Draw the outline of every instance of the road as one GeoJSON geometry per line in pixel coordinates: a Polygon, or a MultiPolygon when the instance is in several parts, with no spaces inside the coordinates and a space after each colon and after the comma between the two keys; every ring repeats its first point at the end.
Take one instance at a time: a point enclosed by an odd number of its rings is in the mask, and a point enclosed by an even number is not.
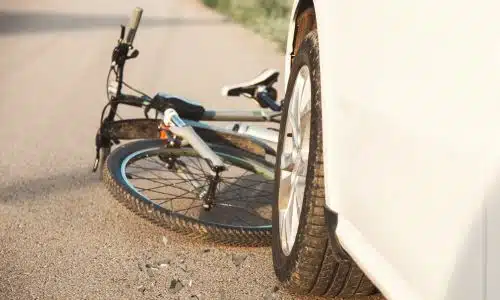
{"type": "Polygon", "coordinates": [[[54,0],[26,1],[7,0],[0,3],[0,299],[273,299],[297,299],[280,291],[274,293],[275,279],[272,267],[270,248],[243,249],[196,243],[151,224],[128,211],[113,199],[95,174],[90,172],[94,156],[94,135],[105,98],[104,84],[111,53],[119,32],[119,24],[126,23],[129,14],[136,5],[144,8],[144,15],[135,43],[140,52],[139,58],[127,64],[126,81],[147,92],[166,91],[197,100],[213,108],[252,108],[255,104],[244,98],[227,99],[219,95],[221,85],[246,80],[268,66],[283,71],[283,58],[269,43],[192,0],[134,1],[114,0],[58,1],[54,0]],[[234,254],[247,257],[239,267],[231,261],[234,254]],[[173,279],[179,279],[183,286],[179,291],[170,288],[173,279]],[[163,268],[151,268],[157,262],[166,262],[163,268]]]}

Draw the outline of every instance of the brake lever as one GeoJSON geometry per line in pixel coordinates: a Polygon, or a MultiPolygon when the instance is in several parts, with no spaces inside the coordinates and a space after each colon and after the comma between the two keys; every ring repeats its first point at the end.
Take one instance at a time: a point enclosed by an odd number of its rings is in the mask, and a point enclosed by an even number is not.
{"type": "Polygon", "coordinates": [[[125,58],[127,59],[131,59],[135,58],[139,55],[139,51],[136,49],[134,49],[130,55],[125,58]]]}

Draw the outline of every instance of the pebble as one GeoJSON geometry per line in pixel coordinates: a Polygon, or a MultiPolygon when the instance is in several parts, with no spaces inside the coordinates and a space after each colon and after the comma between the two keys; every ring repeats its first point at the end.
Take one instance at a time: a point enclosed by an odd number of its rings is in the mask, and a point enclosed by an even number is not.
{"type": "Polygon", "coordinates": [[[167,258],[168,259],[164,259],[157,262],[156,265],[162,268],[164,268],[168,266],[169,264],[170,266],[171,260],[167,258]]]}
{"type": "Polygon", "coordinates": [[[171,281],[169,289],[171,293],[176,293],[180,291],[183,287],[183,286],[180,280],[176,279],[171,280],[171,281]]]}
{"type": "Polygon", "coordinates": [[[184,264],[180,264],[179,266],[181,270],[183,270],[185,272],[189,271],[188,270],[187,266],[184,264]]]}
{"type": "Polygon", "coordinates": [[[247,254],[233,254],[232,257],[232,261],[234,265],[238,267],[239,266],[245,261],[248,256],[247,254]]]}

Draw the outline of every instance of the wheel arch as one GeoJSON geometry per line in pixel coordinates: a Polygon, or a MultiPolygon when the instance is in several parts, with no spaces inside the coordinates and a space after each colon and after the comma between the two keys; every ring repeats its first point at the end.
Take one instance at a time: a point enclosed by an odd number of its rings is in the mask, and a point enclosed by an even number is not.
{"type": "MultiPolygon", "coordinates": [[[[302,41],[309,32],[315,29],[317,30],[320,56],[328,60],[329,57],[321,56],[321,53],[330,53],[332,49],[331,38],[324,34],[331,34],[330,30],[333,25],[331,18],[326,16],[332,12],[332,6],[330,2],[318,0],[295,0],[292,8],[287,40],[285,74],[284,80],[285,88],[287,87],[293,59],[302,41]]],[[[336,229],[338,222],[338,199],[331,199],[336,189],[331,187],[327,187],[326,183],[329,179],[335,181],[335,176],[328,176],[330,172],[325,168],[325,220],[326,220],[334,257],[339,261],[348,261],[351,259],[349,255],[342,247],[336,235],[336,229]]],[[[331,96],[331,89],[329,85],[324,83],[331,79],[331,71],[328,67],[331,63],[321,60],[321,66],[322,100],[331,96]]],[[[330,127],[325,125],[325,119],[323,119],[323,138],[328,137],[331,132],[330,127]]],[[[325,148],[325,139],[323,145],[323,152],[325,165],[329,164],[328,154],[330,150],[325,148]]],[[[329,111],[331,104],[325,105],[326,101],[322,101],[322,108],[323,114],[329,111]]],[[[329,182],[335,184],[337,182],[329,182]]]]}
{"type": "Polygon", "coordinates": [[[315,10],[314,0],[294,0],[293,6],[291,11],[291,15],[289,23],[287,40],[285,58],[285,67],[284,88],[286,89],[288,82],[290,74],[291,65],[294,56],[297,50],[298,46],[308,32],[317,26],[317,22],[315,14],[315,10]],[[314,16],[307,16],[306,18],[308,22],[299,22],[304,16],[304,12],[312,9],[314,12],[314,16]],[[312,23],[314,27],[311,27],[311,23],[312,23]]]}

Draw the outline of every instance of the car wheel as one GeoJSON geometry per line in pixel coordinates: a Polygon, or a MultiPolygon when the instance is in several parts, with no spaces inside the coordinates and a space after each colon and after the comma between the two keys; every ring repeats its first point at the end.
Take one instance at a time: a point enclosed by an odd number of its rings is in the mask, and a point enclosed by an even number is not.
{"type": "Polygon", "coordinates": [[[282,113],[275,174],[275,197],[273,205],[273,238],[272,242],[273,262],[276,275],[282,286],[292,293],[325,296],[339,296],[370,295],[377,291],[371,282],[352,260],[341,261],[335,259],[329,239],[324,210],[325,200],[323,176],[321,90],[319,60],[319,47],[317,33],[315,29],[306,35],[293,61],[282,113]]]}

